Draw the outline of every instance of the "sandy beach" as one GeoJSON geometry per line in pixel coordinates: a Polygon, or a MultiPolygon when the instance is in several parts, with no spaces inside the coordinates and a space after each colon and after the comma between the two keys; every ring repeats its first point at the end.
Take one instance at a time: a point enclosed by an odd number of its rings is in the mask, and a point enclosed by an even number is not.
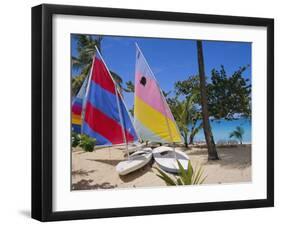
{"type": "MultiPolygon", "coordinates": [[[[155,169],[157,165],[153,160],[143,168],[126,176],[119,176],[115,169],[115,167],[118,163],[126,158],[124,151],[124,147],[121,146],[117,147],[110,147],[97,149],[92,152],[85,152],[79,148],[73,148],[72,153],[72,190],[106,189],[116,188],[166,186],[166,185],[160,178],[156,176],[157,170],[155,169]]],[[[207,161],[207,149],[195,146],[188,149],[189,150],[183,149],[187,154],[189,156],[194,168],[203,165],[204,173],[207,177],[203,184],[215,184],[228,183],[251,182],[251,145],[247,144],[248,145],[238,145],[234,147],[219,147],[217,148],[220,160],[214,161],[207,161]]]]}

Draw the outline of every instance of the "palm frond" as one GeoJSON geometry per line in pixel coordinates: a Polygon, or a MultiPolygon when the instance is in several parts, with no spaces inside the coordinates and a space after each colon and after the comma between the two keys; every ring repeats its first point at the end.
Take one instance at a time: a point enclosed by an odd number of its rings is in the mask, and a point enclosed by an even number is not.
{"type": "Polygon", "coordinates": [[[183,185],[189,185],[202,184],[205,180],[207,176],[203,177],[204,172],[202,166],[197,169],[193,170],[193,168],[191,163],[189,160],[188,166],[188,170],[186,171],[183,167],[179,161],[177,161],[179,169],[178,172],[178,176],[174,179],[166,173],[163,171],[157,168],[155,169],[157,170],[159,174],[155,174],[164,181],[165,181],[166,184],[170,186],[183,185]]]}
{"type": "Polygon", "coordinates": [[[161,179],[165,181],[165,183],[169,186],[176,185],[176,184],[172,178],[171,178],[165,173],[161,170],[157,168],[155,169],[157,170],[159,174],[156,174],[157,176],[161,178],[161,179]]]}

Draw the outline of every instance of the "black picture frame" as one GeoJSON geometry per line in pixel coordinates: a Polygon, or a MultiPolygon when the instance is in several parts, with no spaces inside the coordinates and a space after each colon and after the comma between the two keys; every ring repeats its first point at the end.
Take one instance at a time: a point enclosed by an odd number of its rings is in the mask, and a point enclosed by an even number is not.
{"type": "Polygon", "coordinates": [[[75,219],[98,218],[131,216],[140,215],[161,214],[202,211],[266,207],[274,206],[274,19],[230,16],[209,15],[182,13],[138,10],[110,8],[56,5],[43,4],[32,8],[32,218],[42,221],[71,220],[75,219]],[[79,210],[56,212],[52,210],[52,124],[53,96],[52,89],[52,19],[54,14],[92,16],[117,18],[146,19],[151,20],[174,21],[218,24],[229,25],[241,25],[267,27],[267,186],[267,198],[263,199],[242,201],[234,201],[187,204],[174,204],[168,205],[105,209],[79,210]]]}

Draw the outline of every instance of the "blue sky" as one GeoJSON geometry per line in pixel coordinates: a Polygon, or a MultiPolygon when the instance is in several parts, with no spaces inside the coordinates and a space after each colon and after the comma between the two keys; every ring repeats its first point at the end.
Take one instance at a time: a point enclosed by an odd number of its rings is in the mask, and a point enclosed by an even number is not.
{"type": "MultiPolygon", "coordinates": [[[[136,41],[140,47],[161,87],[165,91],[174,91],[174,82],[188,78],[188,76],[198,74],[197,52],[196,45],[196,41],[192,40],[161,39],[157,38],[140,38],[130,37],[108,36],[104,36],[101,47],[102,51],[102,55],[106,63],[110,70],[115,72],[122,77],[124,83],[130,80],[134,82],[135,60],[136,49],[135,46],[136,41]]],[[[206,77],[210,77],[211,70],[214,68],[219,69],[220,65],[224,65],[227,74],[230,75],[241,66],[251,65],[251,43],[239,42],[211,41],[203,41],[203,47],[206,77]]],[[[124,96],[128,108],[132,108],[133,102],[133,94],[129,94],[125,93],[124,96]]],[[[72,37],[71,46],[72,55],[77,57],[77,45],[72,37]]],[[[243,74],[245,78],[249,78],[251,81],[251,66],[243,74]]]]}

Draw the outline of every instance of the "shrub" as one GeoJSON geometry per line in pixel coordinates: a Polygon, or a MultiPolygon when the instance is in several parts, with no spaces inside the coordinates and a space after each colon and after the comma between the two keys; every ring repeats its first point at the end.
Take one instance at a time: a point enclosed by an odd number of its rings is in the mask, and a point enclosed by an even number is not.
{"type": "Polygon", "coordinates": [[[84,134],[83,134],[79,137],[81,137],[80,141],[79,146],[80,147],[85,151],[88,152],[92,152],[94,149],[96,143],[96,139],[90,137],[84,134]]]}
{"type": "Polygon", "coordinates": [[[78,146],[80,142],[81,139],[80,134],[78,134],[74,132],[72,132],[71,136],[72,134],[72,147],[74,147],[74,148],[78,146]]]}

